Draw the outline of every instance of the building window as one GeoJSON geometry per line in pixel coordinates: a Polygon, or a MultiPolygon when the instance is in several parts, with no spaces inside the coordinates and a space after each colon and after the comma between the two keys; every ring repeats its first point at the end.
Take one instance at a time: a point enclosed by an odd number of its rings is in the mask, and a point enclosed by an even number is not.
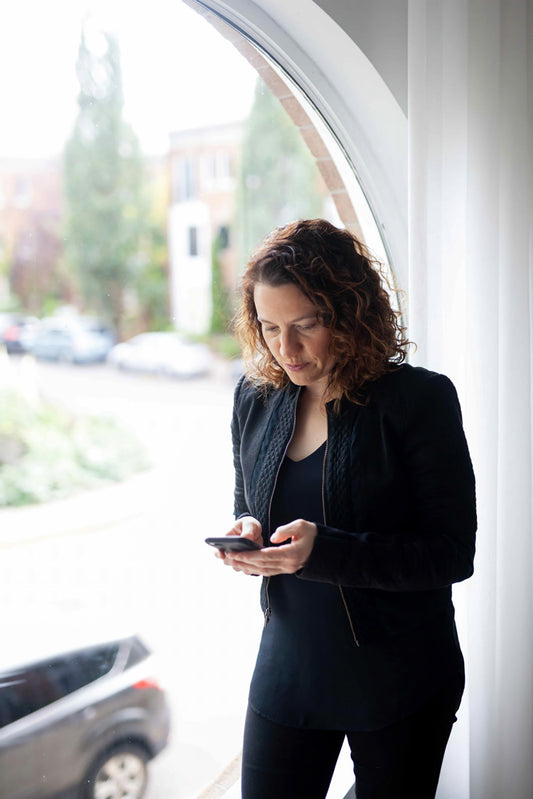
{"type": "Polygon", "coordinates": [[[208,153],[203,158],[203,173],[204,181],[210,184],[216,180],[216,160],[214,154],[208,153]]]}
{"type": "Polygon", "coordinates": [[[175,204],[180,202],[181,196],[181,165],[179,160],[173,157],[172,162],[172,188],[171,186],[172,202],[175,204]]]}
{"type": "Polygon", "coordinates": [[[232,190],[233,186],[234,172],[234,166],[232,154],[228,149],[216,149],[203,155],[201,161],[201,174],[202,188],[208,192],[226,192],[232,190]]]}
{"type": "Polygon", "coordinates": [[[225,180],[232,177],[232,167],[231,158],[229,152],[223,150],[219,150],[216,155],[216,176],[218,180],[225,180]]]}
{"type": "Polygon", "coordinates": [[[21,176],[17,178],[15,189],[14,205],[18,208],[25,208],[29,207],[32,201],[32,189],[31,180],[25,176],[21,176]]]}
{"type": "Polygon", "coordinates": [[[230,235],[229,230],[229,226],[225,225],[221,225],[218,230],[217,236],[220,248],[224,249],[228,248],[230,243],[229,238],[230,235]]]}
{"type": "Polygon", "coordinates": [[[192,158],[188,157],[185,157],[180,160],[180,169],[179,173],[180,187],[180,197],[182,201],[186,201],[192,199],[196,196],[196,191],[194,175],[194,162],[192,158]]]}
{"type": "Polygon", "coordinates": [[[189,227],[187,232],[187,236],[188,256],[198,256],[198,227],[189,227]]]}

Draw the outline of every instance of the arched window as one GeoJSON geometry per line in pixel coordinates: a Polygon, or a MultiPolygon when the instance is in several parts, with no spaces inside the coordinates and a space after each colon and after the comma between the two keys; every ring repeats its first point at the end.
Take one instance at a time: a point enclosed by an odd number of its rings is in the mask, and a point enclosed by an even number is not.
{"type": "MultiPolygon", "coordinates": [[[[382,193],[377,195],[374,207],[369,197],[370,187],[365,187],[363,173],[369,168],[367,163],[356,164],[357,151],[350,147],[351,137],[345,129],[344,141],[342,136],[343,125],[329,106],[330,96],[321,96],[321,80],[316,80],[317,70],[316,65],[305,74],[302,69],[306,59],[298,44],[268,16],[269,26],[259,26],[258,20],[265,21],[262,13],[255,3],[240,3],[238,15],[234,7],[216,0],[184,0],[187,4],[197,11],[226,38],[230,41],[255,69],[287,112],[309,148],[333,200],[340,222],[363,240],[384,266],[389,283],[393,289],[406,288],[407,280],[404,246],[399,242],[403,234],[392,230],[389,238],[383,215],[387,205],[382,199],[382,193]]],[[[360,62],[366,66],[360,80],[365,81],[371,69],[367,60],[363,57],[360,62]]],[[[396,293],[396,299],[402,314],[406,314],[401,293],[396,293]]],[[[401,116],[394,121],[401,126],[401,116]]],[[[370,114],[365,108],[363,119],[370,114]]],[[[383,166],[376,166],[376,172],[383,166]]]]}
{"type": "MultiPolygon", "coordinates": [[[[63,646],[66,627],[76,627],[81,639],[92,624],[91,638],[116,634],[114,620],[135,625],[170,668],[165,680],[174,715],[176,755],[172,764],[189,763],[196,776],[213,777],[236,755],[248,680],[256,645],[241,630],[252,630],[258,615],[257,584],[229,581],[202,543],[204,535],[225,531],[231,512],[232,475],[228,433],[232,383],[216,373],[214,383],[165,382],[164,373],[142,378],[103,366],[85,369],[67,364],[38,364],[37,379],[28,362],[20,369],[20,386],[31,406],[43,386],[52,398],[77,410],[110,414],[135,427],[148,446],[155,468],[119,485],[86,492],[65,504],[30,508],[28,514],[7,510],[2,528],[6,531],[2,599],[16,637],[21,638],[31,621],[40,648],[51,648],[49,634],[63,646]],[[239,647],[239,671],[227,647],[239,647]]],[[[192,2],[188,3],[235,45],[286,110],[310,150],[331,197],[340,222],[358,234],[404,287],[406,282],[399,194],[394,166],[387,177],[386,164],[395,160],[380,144],[376,119],[401,127],[401,118],[383,108],[383,89],[365,58],[359,61],[365,92],[374,91],[382,110],[363,125],[364,111],[347,118],[349,101],[337,102],[340,90],[325,92],[325,80],[291,36],[255,3],[241,2],[242,16],[218,2],[192,2]]],[[[217,146],[193,163],[185,156],[164,167],[157,195],[190,205],[181,218],[186,266],[195,281],[202,279],[200,261],[209,249],[201,233],[202,216],[193,206],[201,189],[214,196],[236,178],[233,152],[217,146]]],[[[234,242],[225,218],[213,218],[222,272],[234,242]]],[[[138,298],[125,291],[126,311],[137,312],[138,298]]],[[[204,297],[198,296],[191,314],[203,312],[204,297]]],[[[97,440],[85,454],[99,462],[97,440]]],[[[50,440],[47,470],[56,469],[50,440]]],[[[151,265],[139,258],[132,273],[151,265]]],[[[133,455],[126,441],[123,461],[133,455]]],[[[137,335],[135,345],[142,354],[143,343],[137,335]]],[[[164,102],[178,102],[168,94],[164,102]]],[[[38,267],[43,266],[43,246],[38,267]]]]}

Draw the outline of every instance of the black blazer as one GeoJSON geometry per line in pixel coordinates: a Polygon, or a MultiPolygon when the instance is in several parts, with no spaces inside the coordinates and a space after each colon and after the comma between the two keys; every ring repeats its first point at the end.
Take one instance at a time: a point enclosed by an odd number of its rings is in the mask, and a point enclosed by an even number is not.
{"type": "MultiPolygon", "coordinates": [[[[452,383],[443,375],[403,364],[367,386],[362,406],[343,400],[339,414],[328,404],[328,441],[324,465],[323,499],[325,524],[320,524],[311,557],[298,575],[302,579],[339,584],[358,644],[406,632],[438,620],[441,614],[453,613],[450,584],[467,578],[473,573],[476,521],[474,475],[463,430],[459,403],[452,383]]],[[[243,377],[236,386],[232,427],[235,474],[235,516],[252,515],[261,522],[267,544],[270,523],[269,512],[278,470],[293,432],[297,400],[301,389],[293,385],[263,395],[243,377]]],[[[266,590],[262,591],[262,605],[266,603],[266,590]]]]}

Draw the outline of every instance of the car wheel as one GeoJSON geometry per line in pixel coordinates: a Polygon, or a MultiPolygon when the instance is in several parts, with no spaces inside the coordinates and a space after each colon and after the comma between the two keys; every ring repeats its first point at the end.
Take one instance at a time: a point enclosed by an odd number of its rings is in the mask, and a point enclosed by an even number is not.
{"type": "Polygon", "coordinates": [[[147,784],[147,765],[148,757],[145,750],[134,744],[124,744],[109,751],[97,759],[88,773],[85,783],[84,799],[140,799],[144,796],[147,784]]]}

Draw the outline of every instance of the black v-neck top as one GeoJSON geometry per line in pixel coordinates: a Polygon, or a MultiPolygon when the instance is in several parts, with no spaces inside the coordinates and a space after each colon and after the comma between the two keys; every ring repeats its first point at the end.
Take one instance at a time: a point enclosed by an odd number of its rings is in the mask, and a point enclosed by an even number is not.
{"type": "MultiPolygon", "coordinates": [[[[431,697],[445,683],[464,679],[463,662],[452,617],[428,630],[419,629],[415,634],[390,639],[377,645],[357,646],[353,638],[341,591],[337,585],[300,579],[295,575],[277,575],[269,580],[269,595],[272,614],[264,630],[250,689],[249,704],[258,713],[280,724],[318,729],[361,730],[379,729],[413,712],[431,697]]],[[[286,456],[281,466],[272,503],[270,534],[281,525],[298,518],[323,523],[322,483],[325,443],[305,459],[294,462],[286,456]]]]}

